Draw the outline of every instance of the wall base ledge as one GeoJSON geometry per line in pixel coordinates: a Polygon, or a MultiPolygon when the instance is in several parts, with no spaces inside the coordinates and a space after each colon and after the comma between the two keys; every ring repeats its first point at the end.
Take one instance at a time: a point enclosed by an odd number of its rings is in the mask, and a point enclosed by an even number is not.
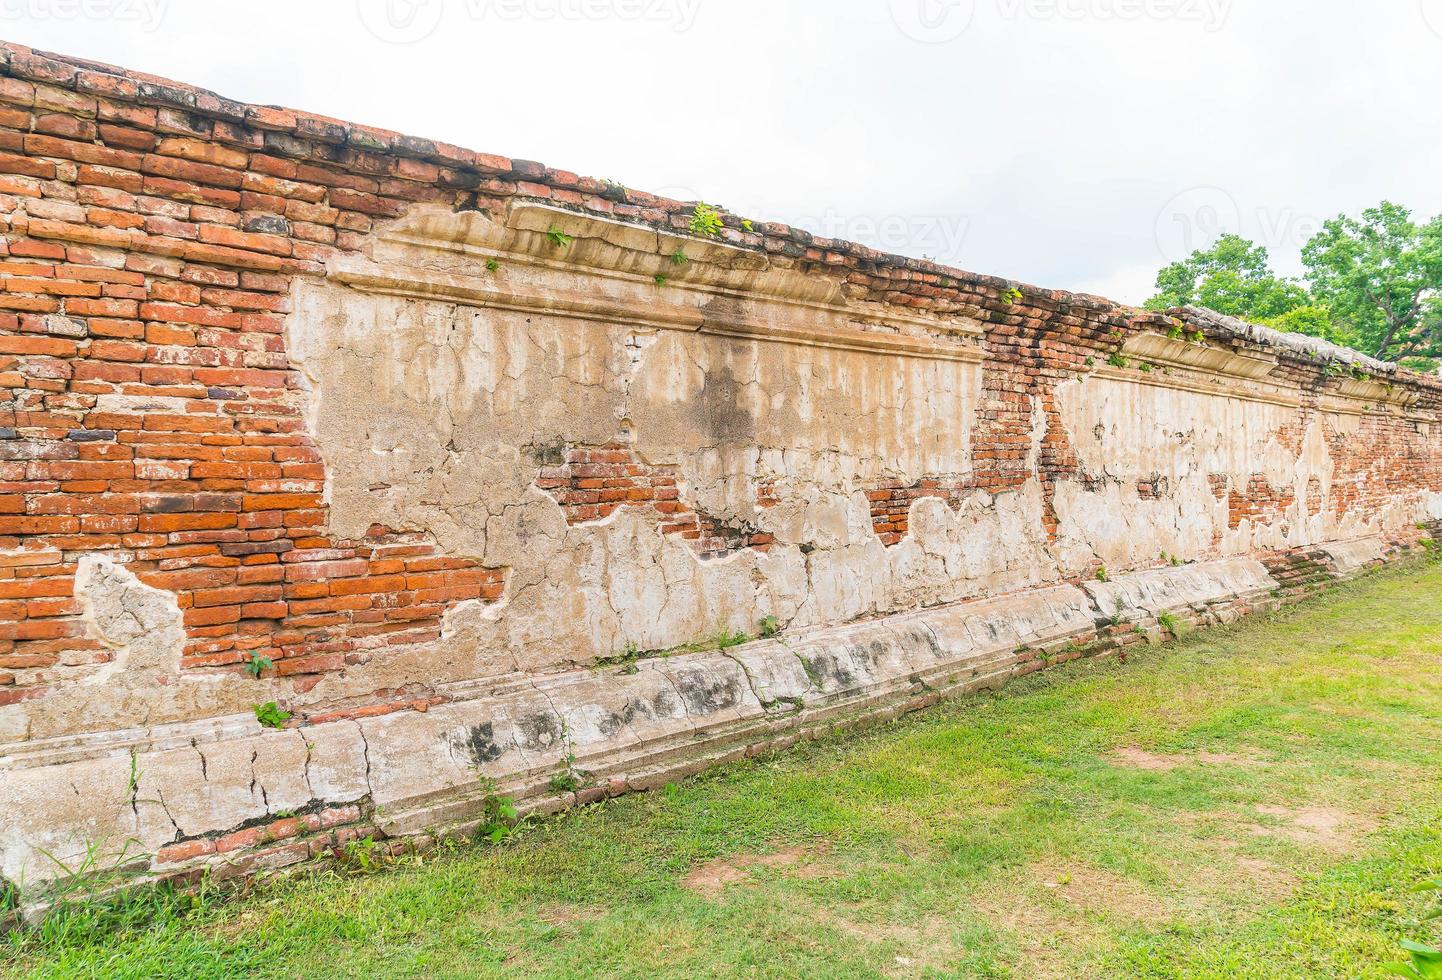
{"type": "Polygon", "coordinates": [[[419,710],[274,731],[228,719],[146,732],[131,731],[84,735],[42,757],[0,757],[0,777],[7,785],[0,812],[0,876],[38,891],[64,872],[40,853],[83,855],[88,846],[125,855],[131,881],[242,875],[330,854],[348,839],[368,835],[423,844],[434,833],[473,829],[488,794],[499,792],[520,799],[523,812],[546,813],[660,785],[724,762],[783,748],[835,729],[879,723],[950,697],[992,688],[1044,667],[1164,638],[1163,619],[1205,627],[1299,597],[1282,579],[1299,563],[1325,570],[1306,593],[1396,556],[1380,539],[1322,544],[1272,556],[1234,558],[1136,571],[1108,581],[1056,585],[751,642],[728,650],[661,657],[621,666],[536,677],[493,694],[419,710]],[[575,791],[557,792],[551,778],[570,769],[581,783],[575,791]],[[43,828],[23,815],[49,813],[43,828]]]}

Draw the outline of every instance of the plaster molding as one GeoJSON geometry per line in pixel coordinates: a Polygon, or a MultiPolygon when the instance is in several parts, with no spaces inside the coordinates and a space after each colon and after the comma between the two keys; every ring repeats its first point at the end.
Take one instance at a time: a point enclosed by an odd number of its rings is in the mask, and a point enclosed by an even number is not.
{"type": "MultiPolygon", "coordinates": [[[[1093,372],[1098,376],[1294,408],[1306,407],[1311,403],[1298,389],[1269,382],[1269,376],[1279,363],[1277,356],[1196,344],[1149,331],[1129,338],[1120,349],[1123,356],[1165,370],[1148,372],[1105,365],[1093,372]],[[1185,372],[1181,378],[1171,371],[1185,372]]],[[[1315,407],[1325,413],[1363,416],[1381,413],[1424,422],[1428,418],[1409,411],[1419,398],[1418,393],[1405,387],[1346,377],[1332,390],[1324,392],[1316,398],[1315,407]]]]}
{"type": "Polygon", "coordinates": [[[382,233],[370,257],[340,257],[329,266],[328,277],[363,292],[608,323],[622,321],[648,327],[903,356],[979,363],[984,356],[973,339],[982,333],[982,324],[968,317],[905,312],[849,298],[840,282],[771,266],[763,255],[722,242],[670,235],[651,228],[532,203],[514,205],[503,225],[479,213],[423,209],[382,233]],[[548,234],[554,231],[572,237],[562,260],[548,234]],[[493,274],[478,274],[489,259],[498,265],[493,274]],[[678,249],[685,253],[684,264],[672,260],[678,249]],[[657,286],[656,276],[667,276],[665,286],[657,286]]]}

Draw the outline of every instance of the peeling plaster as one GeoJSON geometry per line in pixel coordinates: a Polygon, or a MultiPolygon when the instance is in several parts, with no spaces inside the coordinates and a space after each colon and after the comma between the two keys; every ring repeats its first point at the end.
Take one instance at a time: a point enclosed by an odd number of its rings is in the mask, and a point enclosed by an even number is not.
{"type": "MultiPolygon", "coordinates": [[[[431,533],[443,553],[506,572],[502,598],[450,605],[437,642],[372,650],[300,687],[179,666],[184,620],[175,595],[143,585],[124,565],[96,554],[79,558],[75,587],[87,633],[113,655],[40,699],[0,710],[0,744],[22,744],[0,759],[0,876],[55,875],[37,864],[41,848],[71,860],[91,841],[152,852],[167,843],[257,825],[284,811],[363,801],[385,831],[414,832],[466,813],[481,777],[541,780],[574,751],[581,766],[629,785],[662,759],[905,696],[1001,684],[1017,670],[1017,649],[1064,642],[1106,628],[1117,610],[1140,617],[1178,608],[1222,618],[1279,587],[1253,554],[1314,544],[1337,574],[1365,567],[1386,553],[1381,534],[1442,513],[1442,492],[1397,492],[1376,506],[1347,506],[1347,454],[1366,429],[1357,412],[1097,372],[1030,397],[1005,459],[1023,482],[914,500],[903,537],[888,548],[877,534],[867,494],[880,486],[913,486],[934,473],[971,486],[974,440],[997,392],[983,389],[983,365],[952,337],[935,352],[878,345],[920,329],[901,314],[843,308],[825,279],[756,265],[714,243],[716,269],[695,261],[697,281],[659,300],[648,276],[581,266],[587,257],[615,262],[620,244],[584,239],[567,259],[505,263],[493,286],[506,295],[601,297],[635,316],[605,316],[516,301],[473,305],[405,290],[406,276],[464,293],[451,279],[476,277],[478,258],[465,249],[503,234],[482,216],[423,209],[374,238],[369,258],[389,271],[368,281],[365,264],[295,284],[285,341],[304,382],[294,395],[324,460],[330,534],[358,539],[373,525],[431,533]],[[769,546],[704,558],[648,507],[623,505],[602,519],[569,522],[561,504],[535,483],[564,447],[626,443],[646,466],[670,468],[685,505],[725,526],[770,534],[769,546]],[[259,727],[251,706],[278,698],[307,711],[374,703],[378,691],[436,694],[434,706],[272,732],[259,727]],[[630,672],[585,669],[622,651],[671,649],[723,631],[746,632],[775,615],[786,635],[730,649],[647,660],[630,672]],[[1227,493],[1257,480],[1289,503],[1278,512],[1232,520],[1227,493]],[[1114,581],[1067,585],[1102,562],[1120,571],[1114,581]],[[1076,472],[1043,461],[1063,433],[1076,472]],[[1192,565],[1150,569],[1163,553],[1192,565]],[[41,826],[34,813],[70,815],[41,826]]],[[[1249,371],[1267,371],[1270,361],[1237,357],[1249,371]]]]}

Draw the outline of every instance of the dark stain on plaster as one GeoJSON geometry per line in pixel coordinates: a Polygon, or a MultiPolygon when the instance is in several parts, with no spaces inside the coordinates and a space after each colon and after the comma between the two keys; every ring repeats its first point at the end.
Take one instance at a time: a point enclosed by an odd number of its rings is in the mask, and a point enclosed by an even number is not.
{"type": "Polygon", "coordinates": [[[924,651],[931,659],[939,659],[943,657],[944,653],[934,633],[924,626],[919,624],[910,626],[901,627],[897,629],[903,648],[912,651],[924,651]]]}
{"type": "Polygon", "coordinates": [[[487,722],[468,727],[461,732],[452,734],[450,738],[450,744],[455,752],[466,757],[473,766],[480,766],[496,760],[504,754],[504,750],[497,743],[494,736],[494,728],[492,722],[487,722]]]}
{"type": "Polygon", "coordinates": [[[741,685],[737,679],[729,676],[718,680],[708,671],[684,668],[676,671],[673,678],[676,686],[686,704],[688,711],[695,715],[705,715],[734,708],[741,701],[741,685]]]}
{"type": "Polygon", "coordinates": [[[543,752],[557,748],[563,744],[565,737],[563,722],[554,714],[545,712],[520,717],[517,726],[519,745],[525,750],[543,752]]]}
{"type": "Polygon", "coordinates": [[[649,721],[678,718],[684,714],[683,706],[669,689],[661,689],[651,699],[639,698],[628,699],[619,712],[611,713],[598,722],[598,728],[607,738],[612,737],[638,719],[649,721]]]}
{"type": "Polygon", "coordinates": [[[701,390],[689,404],[689,423],[700,434],[704,443],[712,445],[727,444],[749,444],[755,440],[756,420],[741,404],[741,385],[737,380],[729,363],[724,362],[705,374],[701,390]]]}
{"type": "Polygon", "coordinates": [[[559,466],[565,463],[567,444],[564,439],[557,437],[549,441],[538,443],[533,442],[524,446],[521,451],[524,457],[534,465],[538,467],[549,466],[559,466]]]}
{"type": "Polygon", "coordinates": [[[844,664],[838,656],[829,652],[798,654],[808,675],[817,688],[824,691],[844,690],[854,686],[858,678],[849,664],[844,664]]]}

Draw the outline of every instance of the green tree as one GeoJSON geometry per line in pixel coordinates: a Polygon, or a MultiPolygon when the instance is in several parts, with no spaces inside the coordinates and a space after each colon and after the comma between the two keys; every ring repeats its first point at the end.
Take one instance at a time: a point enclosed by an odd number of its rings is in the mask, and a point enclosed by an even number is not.
{"type": "Polygon", "coordinates": [[[1306,289],[1294,281],[1278,277],[1270,270],[1267,250],[1235,234],[1222,235],[1210,249],[1194,251],[1188,259],[1173,263],[1159,271],[1156,282],[1158,293],[1145,304],[1148,309],[1160,310],[1193,304],[1203,306],[1223,314],[1259,321],[1281,316],[1311,303],[1306,289]]]}
{"type": "Polygon", "coordinates": [[[1285,332],[1298,333],[1324,339],[1343,346],[1355,348],[1359,346],[1358,338],[1350,328],[1333,317],[1329,307],[1322,303],[1309,303],[1275,316],[1254,318],[1260,324],[1285,332]]]}
{"type": "Polygon", "coordinates": [[[1383,360],[1424,359],[1442,356],[1442,214],[1421,226],[1411,220],[1410,210],[1383,200],[1379,206],[1364,210],[1360,220],[1343,215],[1326,222],[1322,230],[1301,250],[1314,296],[1327,304],[1334,319],[1343,325],[1365,352],[1383,360]]]}

